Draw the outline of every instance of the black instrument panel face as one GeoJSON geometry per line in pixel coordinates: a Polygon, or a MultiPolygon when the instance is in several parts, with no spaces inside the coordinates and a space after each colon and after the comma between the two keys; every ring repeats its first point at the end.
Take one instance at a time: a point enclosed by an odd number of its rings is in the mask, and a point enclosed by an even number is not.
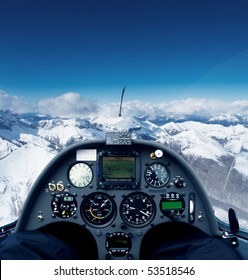
{"type": "Polygon", "coordinates": [[[34,229],[60,221],[78,224],[88,230],[96,240],[100,259],[111,258],[131,258],[138,259],[139,252],[134,250],[140,246],[143,236],[151,229],[164,223],[179,221],[184,223],[188,223],[201,229],[207,233],[211,233],[209,229],[208,219],[205,219],[206,212],[198,192],[199,189],[194,180],[194,175],[186,168],[186,164],[176,156],[161,145],[153,144],[146,145],[142,142],[124,146],[106,145],[105,143],[93,144],[85,146],[82,144],[70,149],[49,166],[43,176],[41,185],[38,180],[40,191],[33,203],[31,219],[26,222],[26,229],[34,229]]]}
{"type": "Polygon", "coordinates": [[[133,192],[126,196],[122,201],[120,207],[120,214],[124,222],[128,225],[132,227],[143,227],[150,224],[155,216],[156,212],[156,206],[154,201],[152,197],[145,193],[141,192],[133,192]]]}
{"type": "Polygon", "coordinates": [[[116,206],[115,202],[113,198],[107,194],[102,192],[96,192],[89,194],[83,201],[81,207],[81,213],[82,217],[86,222],[88,224],[93,227],[104,227],[110,224],[114,219],[116,215],[116,206]]]}
{"type": "Polygon", "coordinates": [[[145,171],[145,179],[147,183],[150,187],[156,188],[160,188],[166,185],[168,182],[170,178],[170,173],[168,169],[163,163],[158,162],[156,163],[152,163],[149,165],[148,166],[145,171]]]}

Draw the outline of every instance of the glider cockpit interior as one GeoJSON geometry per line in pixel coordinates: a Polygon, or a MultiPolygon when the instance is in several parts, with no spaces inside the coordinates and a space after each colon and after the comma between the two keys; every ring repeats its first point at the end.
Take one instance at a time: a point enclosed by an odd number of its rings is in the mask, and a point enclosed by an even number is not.
{"type": "Polygon", "coordinates": [[[221,228],[203,186],[189,165],[177,154],[162,144],[142,140],[132,139],[131,134],[127,132],[107,132],[105,140],[95,140],[76,143],[59,153],[42,172],[34,184],[27,198],[13,233],[18,234],[25,232],[37,232],[50,235],[57,239],[62,241],[73,250],[76,259],[116,259],[120,260],[133,259],[238,259],[247,258],[247,243],[236,235],[238,224],[234,211],[230,210],[231,231],[227,231],[221,228]]]}

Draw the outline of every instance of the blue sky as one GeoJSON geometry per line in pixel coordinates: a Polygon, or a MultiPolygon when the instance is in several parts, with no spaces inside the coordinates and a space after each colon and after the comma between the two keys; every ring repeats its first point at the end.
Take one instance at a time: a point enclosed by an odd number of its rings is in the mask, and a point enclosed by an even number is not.
{"type": "Polygon", "coordinates": [[[10,96],[16,96],[26,102],[34,102],[48,98],[55,98],[69,92],[79,93],[83,99],[101,102],[115,102],[119,100],[122,88],[126,86],[126,100],[138,100],[162,102],[190,97],[228,99],[247,99],[248,83],[248,0],[112,0],[0,0],[0,91],[10,96]]]}

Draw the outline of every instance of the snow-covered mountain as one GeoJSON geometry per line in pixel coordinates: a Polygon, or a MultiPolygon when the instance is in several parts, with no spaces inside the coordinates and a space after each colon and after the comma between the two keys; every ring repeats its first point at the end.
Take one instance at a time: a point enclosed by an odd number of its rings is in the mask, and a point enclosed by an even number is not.
{"type": "Polygon", "coordinates": [[[17,219],[27,194],[34,181],[45,166],[60,150],[75,142],[90,139],[104,138],[106,131],[121,130],[129,130],[136,138],[157,141],[171,148],[184,157],[195,171],[201,180],[218,211],[222,213],[222,209],[227,208],[226,204],[230,204],[239,211],[239,215],[244,219],[244,223],[248,223],[248,198],[248,117],[239,115],[221,115],[209,118],[202,118],[191,116],[182,116],[178,118],[171,116],[160,115],[151,117],[144,115],[140,117],[132,115],[114,118],[102,113],[95,116],[79,118],[67,118],[46,116],[35,114],[18,115],[2,110],[0,115],[0,225],[17,219]]]}

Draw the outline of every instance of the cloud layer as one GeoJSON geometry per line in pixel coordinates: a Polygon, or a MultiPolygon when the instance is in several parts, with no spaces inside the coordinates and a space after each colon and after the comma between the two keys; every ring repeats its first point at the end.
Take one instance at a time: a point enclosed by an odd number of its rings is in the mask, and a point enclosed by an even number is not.
{"type": "Polygon", "coordinates": [[[32,106],[22,98],[21,97],[13,96],[8,95],[7,93],[1,90],[0,91],[0,110],[9,110],[15,113],[19,113],[19,114],[28,112],[32,111],[33,113],[34,108],[32,108],[32,106]]]}
{"type": "MultiPolygon", "coordinates": [[[[147,116],[151,118],[158,116],[177,117],[182,117],[192,115],[197,117],[210,118],[225,114],[237,114],[248,115],[248,100],[242,100],[230,101],[207,99],[187,98],[189,99],[175,100],[168,102],[157,103],[145,102],[137,100],[131,101],[124,101],[122,111],[122,117],[128,117],[133,116],[142,117],[147,116]]],[[[9,95],[3,91],[0,91],[0,109],[5,110],[10,110],[15,113],[35,113],[46,114],[54,116],[73,117],[100,116],[110,117],[114,118],[118,117],[119,111],[119,103],[111,103],[100,105],[95,101],[83,98],[79,93],[69,92],[57,97],[53,97],[40,100],[35,104],[31,104],[24,100],[23,98],[9,95]]]]}
{"type": "Polygon", "coordinates": [[[89,115],[98,111],[98,106],[96,102],[83,99],[78,93],[74,93],[70,92],[62,95],[58,97],[40,100],[38,102],[36,106],[36,111],[40,113],[47,114],[54,116],[64,116],[68,117],[77,116],[85,116],[89,115]]]}
{"type": "MultiPolygon", "coordinates": [[[[175,100],[168,102],[164,102],[157,104],[150,103],[146,103],[141,101],[137,101],[125,102],[122,109],[122,116],[133,116],[142,117],[147,116],[152,119],[158,116],[172,117],[177,118],[181,118],[189,116],[193,116],[201,118],[212,118],[220,115],[227,114],[237,114],[248,115],[248,100],[239,100],[231,102],[221,100],[205,99],[190,98],[186,99],[180,100],[175,100]]],[[[104,105],[103,110],[106,116],[111,117],[116,117],[118,113],[118,104],[112,104],[108,105],[104,105]]]]}
{"type": "Polygon", "coordinates": [[[47,114],[53,116],[73,117],[74,116],[86,116],[97,112],[99,108],[98,109],[98,104],[94,101],[87,100],[83,98],[77,93],[69,92],[57,97],[48,98],[40,100],[35,104],[31,104],[26,101],[21,97],[13,96],[9,95],[5,92],[0,90],[0,110],[9,110],[13,112],[18,114],[27,113],[34,113],[47,114]]]}

